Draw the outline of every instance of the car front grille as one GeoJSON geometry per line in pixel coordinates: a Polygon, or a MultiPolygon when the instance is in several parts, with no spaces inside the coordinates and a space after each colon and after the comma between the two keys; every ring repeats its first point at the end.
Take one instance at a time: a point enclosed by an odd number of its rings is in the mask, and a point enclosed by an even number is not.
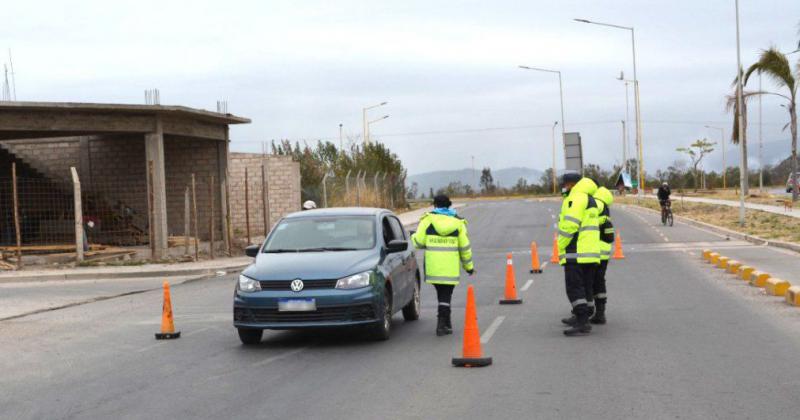
{"type": "MultiPolygon", "coordinates": [[[[334,289],[338,280],[330,280],[326,279],[324,280],[303,280],[304,286],[304,290],[315,289],[334,289]]],[[[293,280],[276,280],[274,281],[260,281],[261,290],[285,290],[287,291],[292,289],[290,285],[293,280]]]]}
{"type": "Polygon", "coordinates": [[[279,312],[277,308],[246,308],[234,307],[234,321],[248,323],[270,323],[293,322],[334,322],[361,321],[372,320],[376,318],[374,309],[372,304],[358,304],[360,305],[344,306],[318,307],[316,311],[300,312],[279,312]]]}

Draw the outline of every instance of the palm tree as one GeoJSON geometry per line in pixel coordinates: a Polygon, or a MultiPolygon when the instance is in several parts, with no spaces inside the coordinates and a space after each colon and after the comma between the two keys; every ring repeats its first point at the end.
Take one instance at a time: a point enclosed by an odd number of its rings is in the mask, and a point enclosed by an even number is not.
{"type": "MultiPolygon", "coordinates": [[[[755,96],[759,95],[762,92],[751,92],[743,91],[742,98],[742,108],[743,134],[742,150],[745,157],[743,162],[744,166],[744,173],[749,174],[748,164],[747,133],[748,122],[747,105],[747,101],[755,96]]],[[[739,143],[738,116],[738,104],[736,92],[736,87],[737,81],[735,78],[733,83],[734,93],[730,95],[726,95],[726,111],[730,112],[733,111],[733,124],[731,142],[737,146],[739,143]]],[[[741,187],[745,196],[749,194],[749,179],[747,174],[744,179],[744,183],[741,187]]]]}
{"type": "MultiPolygon", "coordinates": [[[[787,94],[774,92],[757,92],[761,95],[775,95],[783,98],[788,101],[787,108],[790,115],[790,120],[789,125],[792,137],[791,150],[791,176],[796,179],[797,169],[797,118],[796,109],[797,83],[800,78],[800,63],[798,63],[798,74],[794,74],[786,56],[774,47],[769,49],[762,51],[758,61],[750,66],[744,76],[745,85],[754,72],[759,72],[767,76],[780,88],[785,88],[787,94]]],[[[799,193],[797,180],[795,179],[792,197],[793,201],[797,201],[799,193]]]]}

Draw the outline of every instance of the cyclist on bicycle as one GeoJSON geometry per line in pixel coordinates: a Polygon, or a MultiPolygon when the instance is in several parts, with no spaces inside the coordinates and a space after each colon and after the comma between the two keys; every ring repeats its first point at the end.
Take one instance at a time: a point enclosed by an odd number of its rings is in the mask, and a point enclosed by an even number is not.
{"type": "Polygon", "coordinates": [[[666,208],[667,203],[670,199],[671,191],[669,186],[667,182],[663,182],[657,191],[657,195],[662,211],[666,208]]]}

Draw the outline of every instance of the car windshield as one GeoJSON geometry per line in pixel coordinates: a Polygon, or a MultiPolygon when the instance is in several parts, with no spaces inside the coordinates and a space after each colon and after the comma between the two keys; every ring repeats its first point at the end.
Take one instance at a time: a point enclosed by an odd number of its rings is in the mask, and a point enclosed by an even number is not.
{"type": "Polygon", "coordinates": [[[325,217],[306,217],[284,220],[277,225],[264,248],[264,253],[342,251],[371,249],[375,244],[375,222],[372,217],[336,216],[327,216],[325,217]]]}

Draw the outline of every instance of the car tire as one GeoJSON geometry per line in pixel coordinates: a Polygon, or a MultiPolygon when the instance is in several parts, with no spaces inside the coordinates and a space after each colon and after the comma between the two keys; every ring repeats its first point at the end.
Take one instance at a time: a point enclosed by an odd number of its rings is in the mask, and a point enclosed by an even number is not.
{"type": "Polygon", "coordinates": [[[402,310],[403,317],[405,321],[414,321],[419,319],[420,315],[420,286],[419,281],[415,281],[413,295],[411,300],[402,310]]]}
{"type": "Polygon", "coordinates": [[[243,345],[255,345],[260,343],[262,339],[263,330],[259,329],[237,328],[239,337],[243,345]]]}
{"type": "Polygon", "coordinates": [[[384,291],[383,304],[381,308],[380,321],[373,326],[371,330],[371,335],[374,340],[379,341],[387,340],[390,336],[391,330],[391,322],[393,311],[392,312],[391,290],[385,286],[384,291]]]}

